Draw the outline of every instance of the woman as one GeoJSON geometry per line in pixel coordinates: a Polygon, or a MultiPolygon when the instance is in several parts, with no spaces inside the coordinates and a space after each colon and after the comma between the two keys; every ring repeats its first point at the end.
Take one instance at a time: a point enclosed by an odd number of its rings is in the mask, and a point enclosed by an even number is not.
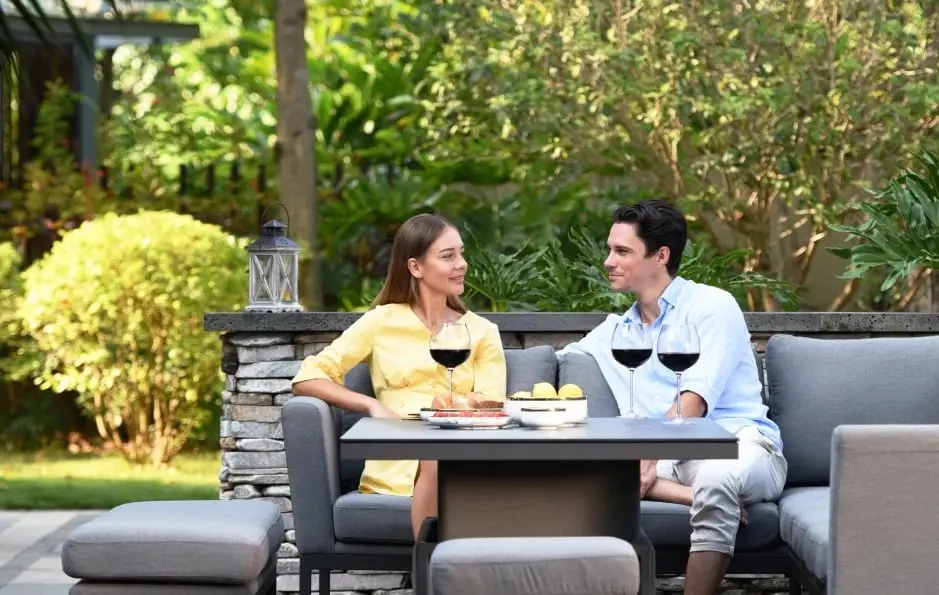
{"type": "MultiPolygon", "coordinates": [[[[293,381],[293,394],[317,397],[334,406],[379,417],[396,418],[415,413],[426,407],[476,407],[485,401],[504,401],[506,388],[506,365],[499,330],[494,324],[468,310],[459,298],[463,291],[467,264],[463,257],[463,243],[456,227],[438,215],[422,214],[411,218],[400,227],[394,239],[387,277],[372,309],[364,314],[330,345],[317,355],[306,358],[293,381]],[[470,359],[453,371],[453,403],[448,402],[447,372],[430,357],[429,342],[433,332],[446,322],[461,322],[469,328],[472,344],[470,359]],[[343,377],[352,367],[367,359],[370,364],[370,373],[376,399],[352,391],[342,386],[343,377]]],[[[416,539],[424,518],[437,515],[437,461],[368,461],[365,465],[360,481],[360,492],[412,496],[411,523],[416,539]]]]}

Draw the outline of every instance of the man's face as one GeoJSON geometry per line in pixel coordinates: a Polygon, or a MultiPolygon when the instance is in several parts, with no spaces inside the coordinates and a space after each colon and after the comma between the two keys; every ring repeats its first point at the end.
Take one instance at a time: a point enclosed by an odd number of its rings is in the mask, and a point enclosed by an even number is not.
{"type": "Polygon", "coordinates": [[[609,255],[604,263],[609,275],[609,279],[612,289],[618,291],[639,292],[663,274],[668,259],[669,251],[666,246],[647,256],[645,244],[636,233],[635,224],[629,223],[614,223],[611,228],[608,238],[609,255]]]}

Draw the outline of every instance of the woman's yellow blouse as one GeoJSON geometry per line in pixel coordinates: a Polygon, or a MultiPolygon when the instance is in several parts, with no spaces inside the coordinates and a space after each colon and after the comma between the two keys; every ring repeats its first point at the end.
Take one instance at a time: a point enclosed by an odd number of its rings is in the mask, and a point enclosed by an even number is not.
{"type": "MultiPolygon", "coordinates": [[[[407,304],[390,304],[376,307],[364,314],[339,337],[317,355],[305,358],[298,373],[292,380],[293,384],[314,379],[327,379],[342,385],[346,373],[357,364],[368,361],[373,389],[379,401],[400,415],[413,414],[432,405],[435,394],[444,394],[448,391],[447,371],[431,358],[429,350],[430,332],[407,304]]],[[[471,339],[471,354],[468,361],[453,371],[453,394],[464,394],[475,391],[484,394],[487,400],[504,401],[506,394],[506,364],[498,326],[470,311],[458,320],[467,325],[471,339]]],[[[401,495],[411,495],[418,461],[367,461],[360,485],[360,491],[401,495]]]]}

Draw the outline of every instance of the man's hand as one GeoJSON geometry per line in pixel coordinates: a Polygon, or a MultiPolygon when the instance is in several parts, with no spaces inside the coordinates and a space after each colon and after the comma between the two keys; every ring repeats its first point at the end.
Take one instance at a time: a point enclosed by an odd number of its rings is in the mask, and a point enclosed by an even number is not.
{"type": "Polygon", "coordinates": [[[644,498],[647,492],[657,479],[657,460],[642,460],[640,463],[640,498],[644,498]]]}
{"type": "Polygon", "coordinates": [[[368,413],[371,417],[380,418],[400,419],[401,416],[385,405],[381,403],[375,398],[374,403],[369,405],[368,413]]]}

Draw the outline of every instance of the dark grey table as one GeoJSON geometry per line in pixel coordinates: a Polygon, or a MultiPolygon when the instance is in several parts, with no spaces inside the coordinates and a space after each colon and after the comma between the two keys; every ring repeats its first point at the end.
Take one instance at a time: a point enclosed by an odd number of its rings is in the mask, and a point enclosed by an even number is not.
{"type": "Polygon", "coordinates": [[[362,418],[339,439],[342,458],[389,460],[437,460],[439,486],[437,540],[471,537],[612,536],[629,541],[639,550],[643,568],[641,593],[654,593],[654,563],[651,545],[643,537],[640,526],[639,462],[644,459],[730,459],[738,457],[737,438],[710,420],[698,419],[691,425],[668,425],[657,419],[591,418],[582,426],[548,430],[515,427],[489,430],[441,429],[419,421],[362,418]]]}

